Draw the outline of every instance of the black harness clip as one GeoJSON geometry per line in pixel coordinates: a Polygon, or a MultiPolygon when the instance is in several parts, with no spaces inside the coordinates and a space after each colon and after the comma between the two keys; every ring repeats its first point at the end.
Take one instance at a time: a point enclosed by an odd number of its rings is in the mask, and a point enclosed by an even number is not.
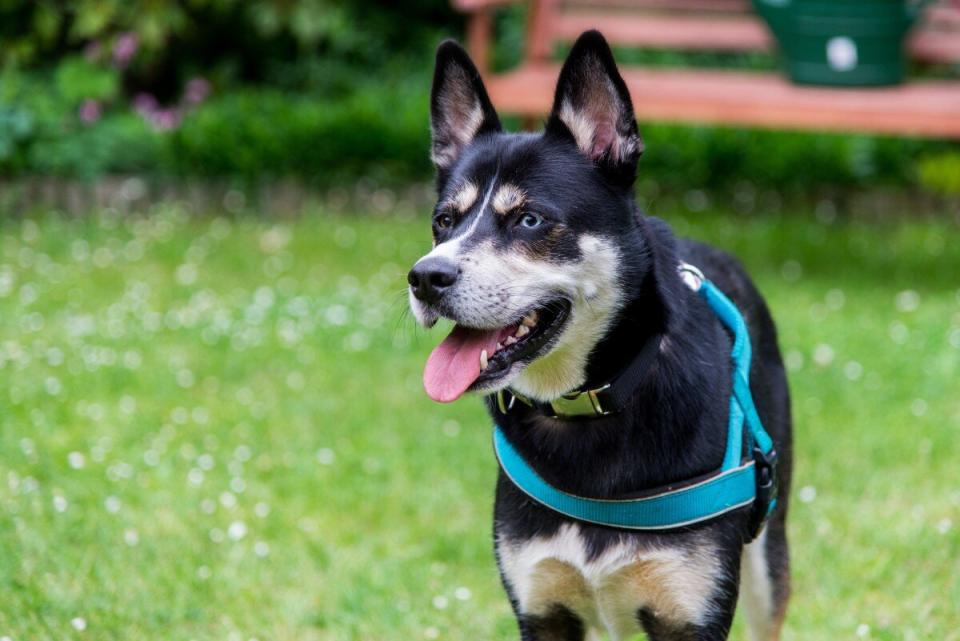
{"type": "Polygon", "coordinates": [[[763,453],[756,444],[753,449],[756,477],[756,493],[750,525],[749,541],[754,540],[759,535],[775,508],[777,503],[779,485],[777,471],[777,455],[775,450],[771,449],[768,453],[763,453]]]}

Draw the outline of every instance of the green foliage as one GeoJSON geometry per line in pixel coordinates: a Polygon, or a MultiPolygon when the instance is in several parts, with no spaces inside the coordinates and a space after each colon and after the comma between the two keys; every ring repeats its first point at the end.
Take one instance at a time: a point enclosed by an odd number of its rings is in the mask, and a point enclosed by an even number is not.
{"type": "Polygon", "coordinates": [[[662,186],[676,190],[695,188],[728,188],[744,180],[758,186],[790,192],[826,188],[856,188],[876,184],[916,186],[914,160],[919,152],[949,148],[951,143],[861,135],[845,135],[654,124],[640,124],[646,147],[640,162],[639,175],[660,182],[662,186]]]}
{"type": "MultiPolygon", "coordinates": [[[[418,331],[404,314],[404,271],[431,244],[425,213],[402,210],[397,216],[333,215],[323,209],[285,221],[159,206],[126,217],[95,211],[87,217],[0,218],[0,525],[0,633],[18,640],[377,640],[515,641],[518,633],[495,569],[489,523],[496,469],[490,446],[490,421],[476,397],[441,406],[426,399],[420,382],[423,363],[444,330],[418,331]]],[[[657,211],[683,232],[737,253],[771,304],[789,372],[795,430],[795,476],[789,523],[794,583],[783,640],[955,640],[960,621],[959,439],[960,303],[957,292],[960,257],[956,225],[905,217],[897,224],[822,224],[811,216],[741,217],[722,210],[696,212],[657,211]]],[[[731,639],[747,638],[739,620],[731,639]]]]}
{"type": "Polygon", "coordinates": [[[45,51],[62,44],[77,46],[89,41],[104,40],[109,41],[121,33],[135,33],[148,57],[159,54],[164,47],[198,27],[197,18],[212,14],[221,16],[232,13],[240,15],[255,35],[268,37],[289,32],[302,47],[314,46],[325,39],[339,42],[347,22],[343,6],[328,0],[297,0],[289,3],[276,0],[193,0],[188,3],[171,1],[141,0],[75,0],[67,4],[50,0],[4,0],[0,5],[0,19],[9,24],[27,25],[27,29],[0,29],[0,39],[7,62],[29,62],[45,51]]]}
{"type": "Polygon", "coordinates": [[[291,79],[290,66],[336,62],[363,73],[411,55],[427,54],[439,39],[441,31],[456,32],[462,20],[447,3],[425,0],[401,3],[358,0],[218,0],[78,0],[66,3],[55,0],[0,0],[0,67],[47,68],[82,48],[87,57],[111,64],[123,72],[125,88],[132,92],[146,90],[164,99],[172,99],[191,76],[201,73],[220,85],[252,82],[276,85],[279,76],[291,79]]]}
{"type": "Polygon", "coordinates": [[[327,185],[366,174],[389,180],[422,179],[429,170],[425,118],[427,103],[422,93],[394,86],[386,91],[362,90],[345,99],[333,102],[313,96],[304,96],[275,91],[239,92],[207,103],[170,136],[170,162],[177,173],[254,178],[261,176],[298,176],[316,184],[327,185]]]}
{"type": "Polygon", "coordinates": [[[12,158],[21,144],[30,138],[35,124],[30,113],[24,109],[11,105],[0,105],[0,166],[6,160],[12,158]]]}
{"type": "Polygon", "coordinates": [[[94,64],[79,56],[71,56],[61,60],[57,66],[54,77],[57,90],[61,99],[72,105],[76,105],[87,99],[104,101],[114,99],[117,95],[119,87],[119,78],[117,73],[114,69],[94,64]]]}
{"type": "Polygon", "coordinates": [[[90,178],[113,172],[151,171],[157,169],[161,141],[141,118],[132,112],[122,111],[88,124],[81,122],[77,109],[80,102],[93,96],[106,99],[114,96],[116,89],[115,79],[81,59],[71,59],[53,76],[10,72],[0,77],[0,173],[35,173],[90,178]]]}
{"type": "Polygon", "coordinates": [[[69,130],[69,135],[45,137],[37,141],[28,151],[26,161],[32,172],[41,174],[92,179],[111,173],[149,173],[158,171],[164,142],[162,135],[156,133],[135,113],[116,114],[110,118],[89,126],[77,126],[69,130]]]}
{"type": "Polygon", "coordinates": [[[938,154],[931,154],[921,158],[918,163],[918,173],[921,184],[935,192],[947,195],[960,195],[960,151],[946,151],[938,154]]]}

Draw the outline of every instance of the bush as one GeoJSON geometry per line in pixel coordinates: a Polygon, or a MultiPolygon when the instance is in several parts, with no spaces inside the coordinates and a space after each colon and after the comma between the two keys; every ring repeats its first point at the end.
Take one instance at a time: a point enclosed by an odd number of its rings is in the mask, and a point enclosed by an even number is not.
{"type": "Polygon", "coordinates": [[[200,173],[211,176],[272,177],[294,175],[317,185],[325,186],[367,175],[385,181],[420,179],[428,174],[427,102],[422,92],[393,87],[385,91],[364,90],[338,102],[277,91],[245,91],[210,101],[169,137],[169,167],[178,174],[200,173]]]}
{"type": "Polygon", "coordinates": [[[948,196],[960,196],[960,151],[945,151],[940,153],[928,154],[921,158],[918,164],[918,172],[921,185],[936,193],[948,196]]]}
{"type": "Polygon", "coordinates": [[[424,0],[396,3],[379,0],[149,0],[76,0],[69,2],[36,2],[32,0],[0,0],[0,68],[15,66],[33,69],[50,69],[65,57],[82,53],[89,60],[108,64],[122,72],[124,90],[129,97],[140,91],[149,91],[163,102],[175,98],[189,78],[201,72],[220,86],[255,83],[276,85],[278,81],[321,80],[316,76],[304,76],[291,68],[334,62],[360,72],[383,68],[385,62],[430,51],[439,39],[439,32],[456,33],[462,20],[446,1],[424,0]]]}
{"type": "Polygon", "coordinates": [[[854,188],[872,184],[883,184],[904,187],[917,185],[914,159],[920,151],[945,148],[950,143],[860,135],[846,135],[653,124],[640,125],[646,144],[646,151],[640,162],[640,176],[650,176],[671,190],[695,187],[713,189],[730,187],[741,181],[748,181],[759,187],[798,192],[811,189],[854,188]]]}
{"type": "Polygon", "coordinates": [[[252,181],[262,178],[294,176],[322,188],[365,175],[382,182],[419,180],[429,176],[426,77],[403,78],[362,86],[341,98],[267,88],[242,88],[177,113],[182,122],[163,127],[121,104],[111,109],[106,102],[97,117],[84,122],[83,103],[63,96],[75,86],[69,82],[50,82],[48,74],[7,74],[0,82],[0,174],[47,174],[91,179],[109,173],[142,173],[161,176],[236,178],[252,181]]]}

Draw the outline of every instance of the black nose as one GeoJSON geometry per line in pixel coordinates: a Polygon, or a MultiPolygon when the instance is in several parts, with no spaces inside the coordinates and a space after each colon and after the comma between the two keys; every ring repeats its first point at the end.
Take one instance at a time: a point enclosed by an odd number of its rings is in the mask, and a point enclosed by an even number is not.
{"type": "Polygon", "coordinates": [[[436,303],[456,281],[459,275],[459,268],[454,262],[446,258],[435,256],[436,257],[425,258],[416,263],[413,268],[408,274],[408,281],[416,298],[427,303],[436,303]]]}

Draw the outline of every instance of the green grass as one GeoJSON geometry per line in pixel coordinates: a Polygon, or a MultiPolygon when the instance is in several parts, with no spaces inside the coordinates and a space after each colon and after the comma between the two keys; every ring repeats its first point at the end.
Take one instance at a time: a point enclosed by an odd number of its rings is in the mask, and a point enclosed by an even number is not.
{"type": "MultiPolygon", "coordinates": [[[[490,539],[493,477],[489,423],[475,398],[442,407],[427,400],[420,387],[421,365],[440,334],[416,330],[404,312],[404,271],[429,245],[425,220],[411,216],[346,218],[315,211],[295,221],[190,217],[175,208],[158,208],[144,216],[67,219],[50,216],[0,222],[0,636],[15,639],[311,640],[515,639],[514,624],[495,572],[490,539]]],[[[817,223],[812,215],[748,219],[718,212],[666,216],[681,231],[728,248],[741,256],[770,300],[791,372],[797,444],[796,482],[791,519],[794,583],[785,639],[960,640],[960,246],[957,226],[942,222],[817,223]]]]}

